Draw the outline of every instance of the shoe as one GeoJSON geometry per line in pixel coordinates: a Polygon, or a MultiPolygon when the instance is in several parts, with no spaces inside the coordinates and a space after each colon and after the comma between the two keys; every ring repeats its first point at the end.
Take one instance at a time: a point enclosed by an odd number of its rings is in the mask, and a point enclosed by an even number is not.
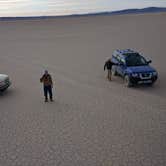
{"type": "Polygon", "coordinates": [[[45,102],[48,102],[48,99],[45,99],[45,102]]]}
{"type": "Polygon", "coordinates": [[[52,102],[55,100],[51,99],[49,100],[52,102]]]}

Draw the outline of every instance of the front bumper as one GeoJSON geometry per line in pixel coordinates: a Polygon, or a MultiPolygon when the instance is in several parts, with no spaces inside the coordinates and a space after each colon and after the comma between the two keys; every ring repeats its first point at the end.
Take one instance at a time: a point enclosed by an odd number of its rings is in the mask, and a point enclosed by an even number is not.
{"type": "Polygon", "coordinates": [[[5,83],[4,85],[0,85],[0,91],[3,91],[7,89],[11,84],[11,82],[7,82],[9,83],[5,83]]]}
{"type": "Polygon", "coordinates": [[[149,84],[153,83],[157,80],[158,76],[152,76],[151,78],[147,79],[142,79],[139,77],[132,77],[131,75],[130,80],[132,84],[149,84]]]}

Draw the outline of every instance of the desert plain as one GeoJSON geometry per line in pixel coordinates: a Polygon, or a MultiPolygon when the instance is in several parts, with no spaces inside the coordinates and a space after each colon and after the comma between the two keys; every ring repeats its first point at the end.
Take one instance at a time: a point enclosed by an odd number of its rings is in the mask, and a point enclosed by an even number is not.
{"type": "Polygon", "coordinates": [[[0,21],[0,73],[4,73],[9,75],[12,81],[12,86],[4,93],[0,95],[0,166],[166,166],[166,13],[158,13],[156,14],[140,14],[132,15],[67,17],[50,19],[26,20],[0,21]],[[139,86],[132,88],[125,87],[122,79],[118,77],[113,77],[110,83],[106,78],[106,74],[103,70],[105,60],[110,57],[115,49],[124,49],[130,48],[138,51],[148,58],[152,60],[152,66],[156,68],[159,74],[159,78],[153,87],[139,86]],[[53,91],[54,95],[54,102],[45,103],[44,100],[42,85],[39,80],[46,68],[53,77],[54,85],[53,91]]]}

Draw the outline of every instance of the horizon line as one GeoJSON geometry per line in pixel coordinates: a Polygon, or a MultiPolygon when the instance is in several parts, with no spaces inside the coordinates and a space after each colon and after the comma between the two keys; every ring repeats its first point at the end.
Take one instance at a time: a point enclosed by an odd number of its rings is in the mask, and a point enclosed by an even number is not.
{"type": "MultiPolygon", "coordinates": [[[[0,19],[10,19],[21,18],[19,19],[24,18],[22,19],[27,18],[27,19],[30,18],[48,18],[63,17],[81,16],[96,15],[109,14],[116,15],[120,14],[118,15],[123,14],[132,14],[132,13],[124,13],[128,11],[137,10],[139,11],[135,11],[136,12],[141,13],[141,10],[148,9],[165,9],[165,11],[142,11],[142,13],[148,13],[161,12],[166,12],[166,7],[160,7],[150,6],[152,7],[138,8],[128,8],[120,10],[109,11],[107,10],[108,11],[95,12],[91,12],[76,14],[72,14],[56,15],[40,15],[24,16],[0,16],[0,19]]],[[[133,13],[134,13],[135,12],[133,11],[133,13]]]]}

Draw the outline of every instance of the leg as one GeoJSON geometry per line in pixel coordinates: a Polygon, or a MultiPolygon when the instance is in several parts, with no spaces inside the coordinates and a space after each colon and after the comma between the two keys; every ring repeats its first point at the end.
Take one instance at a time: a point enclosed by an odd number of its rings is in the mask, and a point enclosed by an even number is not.
{"type": "Polygon", "coordinates": [[[111,70],[108,70],[108,80],[112,81],[111,80],[111,70]]]}
{"type": "Polygon", "coordinates": [[[44,90],[45,102],[49,101],[48,100],[48,96],[47,95],[48,91],[48,87],[46,86],[44,86],[44,90]]]}
{"type": "Polygon", "coordinates": [[[50,86],[49,85],[48,89],[50,100],[53,101],[52,96],[52,87],[50,86]]]}
{"type": "Polygon", "coordinates": [[[109,72],[109,79],[111,82],[112,73],[110,69],[109,72]]]}
{"type": "Polygon", "coordinates": [[[109,69],[107,75],[108,81],[109,79],[109,69]]]}

